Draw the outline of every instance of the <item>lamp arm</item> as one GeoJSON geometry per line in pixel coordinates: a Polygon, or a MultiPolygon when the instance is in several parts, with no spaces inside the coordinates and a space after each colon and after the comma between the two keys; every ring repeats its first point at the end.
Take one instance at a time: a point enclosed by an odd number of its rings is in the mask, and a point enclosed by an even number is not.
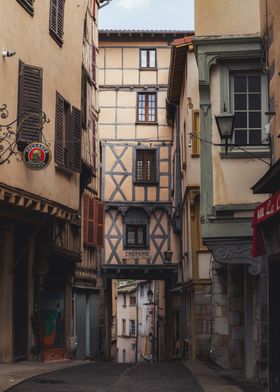
{"type": "Polygon", "coordinates": [[[190,137],[193,137],[200,140],[201,141],[212,145],[220,147],[225,146],[226,150],[226,154],[227,152],[227,147],[235,147],[250,155],[256,159],[257,159],[270,166],[271,166],[271,164],[265,160],[261,158],[256,156],[254,153],[247,150],[246,150],[238,145],[233,143],[229,144],[228,145],[227,140],[225,144],[214,143],[208,140],[204,139],[203,139],[192,133],[188,133],[192,136],[190,137]]]}

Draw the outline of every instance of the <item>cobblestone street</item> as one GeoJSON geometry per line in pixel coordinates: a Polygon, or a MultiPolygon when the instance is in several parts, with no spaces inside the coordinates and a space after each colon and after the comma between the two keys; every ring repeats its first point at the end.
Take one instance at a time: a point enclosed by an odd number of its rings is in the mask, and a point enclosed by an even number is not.
{"type": "Polygon", "coordinates": [[[9,390],[15,392],[29,392],[33,391],[40,392],[54,391],[65,392],[63,391],[84,392],[88,391],[95,392],[187,392],[202,392],[202,390],[193,376],[190,372],[183,364],[165,363],[155,365],[149,364],[134,365],[105,363],[95,363],[62,370],[56,372],[43,375],[26,381],[9,390]]]}

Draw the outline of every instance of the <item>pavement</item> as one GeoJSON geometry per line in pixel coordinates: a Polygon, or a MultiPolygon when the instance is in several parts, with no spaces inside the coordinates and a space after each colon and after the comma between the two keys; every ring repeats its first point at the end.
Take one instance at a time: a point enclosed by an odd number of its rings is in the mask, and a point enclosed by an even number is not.
{"type": "Polygon", "coordinates": [[[235,380],[225,376],[215,368],[211,368],[206,364],[199,361],[177,362],[168,362],[156,364],[127,364],[75,361],[60,361],[53,363],[28,362],[6,365],[0,364],[0,392],[9,390],[11,392],[67,392],[167,392],[247,392],[266,391],[255,384],[244,383],[239,380],[235,380]]]}

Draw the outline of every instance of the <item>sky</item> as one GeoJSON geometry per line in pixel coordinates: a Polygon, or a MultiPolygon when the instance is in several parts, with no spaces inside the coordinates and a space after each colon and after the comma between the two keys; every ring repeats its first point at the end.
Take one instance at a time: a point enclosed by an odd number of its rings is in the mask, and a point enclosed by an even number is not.
{"type": "Polygon", "coordinates": [[[112,2],[107,6],[101,9],[99,15],[99,29],[119,29],[162,30],[194,30],[194,0],[112,0],[112,2]]]}

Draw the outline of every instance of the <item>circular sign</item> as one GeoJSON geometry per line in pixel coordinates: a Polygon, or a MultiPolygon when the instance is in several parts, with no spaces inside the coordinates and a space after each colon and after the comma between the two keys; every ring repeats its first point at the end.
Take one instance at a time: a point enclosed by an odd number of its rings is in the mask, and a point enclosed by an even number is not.
{"type": "Polygon", "coordinates": [[[34,142],[26,146],[23,152],[23,159],[26,165],[30,168],[36,170],[40,170],[46,168],[49,164],[51,160],[51,152],[49,148],[49,147],[42,143],[38,142],[34,142]]]}

